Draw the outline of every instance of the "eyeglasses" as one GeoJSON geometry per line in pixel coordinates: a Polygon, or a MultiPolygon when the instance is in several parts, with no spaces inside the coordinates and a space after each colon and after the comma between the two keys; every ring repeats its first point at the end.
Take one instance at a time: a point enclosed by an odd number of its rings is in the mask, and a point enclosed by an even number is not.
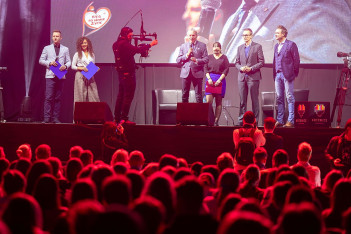
{"type": "Polygon", "coordinates": [[[250,34],[244,34],[241,36],[246,37],[252,36],[250,35],[252,34],[248,35],[250,34]]]}

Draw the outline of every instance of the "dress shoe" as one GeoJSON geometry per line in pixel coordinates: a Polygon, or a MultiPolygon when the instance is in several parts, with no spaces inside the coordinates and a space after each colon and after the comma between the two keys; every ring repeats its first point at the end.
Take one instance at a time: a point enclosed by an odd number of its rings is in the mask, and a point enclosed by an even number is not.
{"type": "Polygon", "coordinates": [[[61,123],[58,119],[54,119],[53,122],[53,123],[57,123],[55,124],[60,123],[61,123]]]}
{"type": "Polygon", "coordinates": [[[136,123],[128,120],[122,120],[118,123],[120,124],[124,125],[122,124],[129,125],[136,125],[136,123]]]}
{"type": "Polygon", "coordinates": [[[41,122],[44,123],[50,123],[49,119],[45,119],[41,122]]]}
{"type": "Polygon", "coordinates": [[[294,127],[294,124],[291,122],[287,121],[285,125],[282,127],[294,127]]]}
{"type": "Polygon", "coordinates": [[[277,121],[276,120],[275,127],[282,127],[283,125],[283,124],[277,121]]]}

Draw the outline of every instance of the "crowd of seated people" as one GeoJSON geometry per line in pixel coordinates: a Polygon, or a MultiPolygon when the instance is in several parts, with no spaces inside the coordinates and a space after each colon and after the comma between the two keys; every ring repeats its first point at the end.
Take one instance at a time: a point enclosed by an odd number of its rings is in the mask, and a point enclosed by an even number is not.
{"type": "MultiPolygon", "coordinates": [[[[188,163],[186,159],[167,154],[163,155],[158,162],[147,162],[142,152],[119,149],[112,154],[109,162],[95,160],[92,152],[76,145],[70,149],[68,162],[63,162],[58,158],[51,155],[50,145],[41,145],[35,148],[33,158],[30,144],[22,144],[16,152],[18,159],[10,163],[2,153],[0,160],[0,233],[64,233],[81,234],[110,233],[179,234],[192,233],[287,234],[351,233],[351,173],[346,173],[338,167],[344,158],[337,160],[338,165],[321,180],[319,168],[308,163],[313,154],[311,145],[302,141],[297,150],[298,163],[289,166],[288,153],[282,149],[278,149],[270,156],[264,145],[256,145],[246,137],[243,142],[239,139],[236,154],[224,153],[218,156],[215,165],[205,165],[201,162],[188,163]],[[238,169],[235,166],[242,154],[252,159],[248,165],[241,163],[238,169]]],[[[351,124],[351,120],[346,127],[343,136],[348,134],[351,124]]]]}

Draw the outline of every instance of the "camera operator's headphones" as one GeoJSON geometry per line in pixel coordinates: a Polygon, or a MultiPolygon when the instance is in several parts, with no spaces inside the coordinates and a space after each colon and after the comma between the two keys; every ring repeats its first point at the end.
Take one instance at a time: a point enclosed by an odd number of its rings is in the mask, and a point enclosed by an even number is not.
{"type": "Polygon", "coordinates": [[[127,38],[128,34],[133,32],[133,30],[131,28],[127,27],[123,27],[121,30],[119,38],[120,37],[127,38]]]}

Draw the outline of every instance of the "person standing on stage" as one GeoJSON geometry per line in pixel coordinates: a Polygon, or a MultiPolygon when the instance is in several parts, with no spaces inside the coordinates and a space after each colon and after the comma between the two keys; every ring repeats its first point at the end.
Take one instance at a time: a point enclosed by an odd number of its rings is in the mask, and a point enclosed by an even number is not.
{"type": "Polygon", "coordinates": [[[114,116],[116,123],[136,124],[128,120],[128,116],[130,107],[134,96],[136,85],[135,68],[135,64],[134,55],[137,53],[143,53],[150,49],[150,47],[158,44],[158,40],[154,40],[149,44],[142,47],[137,47],[132,45],[131,42],[133,35],[133,30],[128,27],[123,27],[116,42],[112,46],[115,58],[116,68],[119,78],[119,89],[117,98],[115,106],[114,116]]]}
{"type": "Polygon", "coordinates": [[[95,63],[95,57],[92,44],[90,40],[86,37],[80,37],[76,43],[77,52],[74,54],[72,64],[72,69],[77,71],[75,75],[74,94],[74,102],[98,102],[100,101],[99,97],[96,83],[94,77],[90,79],[85,78],[81,72],[82,71],[88,72],[87,65],[91,62],[95,63]]]}
{"type": "Polygon", "coordinates": [[[284,92],[287,99],[288,107],[288,113],[289,111],[288,119],[284,127],[294,127],[294,106],[295,102],[294,93],[294,80],[298,75],[299,71],[300,59],[298,48],[296,44],[292,41],[286,39],[288,34],[287,30],[283,25],[279,25],[275,32],[275,37],[278,42],[274,48],[273,71],[273,76],[275,83],[276,96],[277,108],[278,113],[277,116],[277,126],[282,126],[284,122],[285,103],[284,96],[284,92]]]}
{"type": "Polygon", "coordinates": [[[225,78],[228,74],[229,70],[229,62],[227,57],[221,51],[221,45],[218,41],[213,44],[213,50],[214,54],[208,56],[209,62],[205,66],[205,70],[207,81],[205,85],[206,100],[210,105],[212,107],[213,100],[215,97],[216,101],[215,118],[214,125],[218,127],[218,122],[221,114],[222,108],[222,98],[224,98],[226,90],[226,82],[225,78]],[[221,93],[211,93],[206,91],[206,85],[213,86],[221,86],[221,93]]]}
{"type": "Polygon", "coordinates": [[[46,66],[46,76],[45,74],[46,81],[46,85],[44,107],[44,123],[47,123],[51,122],[56,123],[60,123],[59,118],[60,111],[61,105],[61,100],[65,77],[65,76],[61,79],[55,76],[55,74],[50,70],[50,66],[58,66],[58,61],[62,66],[58,69],[62,71],[67,69],[71,66],[71,61],[69,52],[68,48],[60,44],[62,37],[60,31],[54,30],[52,36],[53,44],[45,46],[40,57],[39,62],[41,65],[46,66]]]}
{"type": "Polygon", "coordinates": [[[189,94],[191,83],[193,84],[195,90],[196,102],[198,103],[202,103],[202,83],[204,75],[204,65],[208,63],[208,55],[206,45],[204,43],[197,41],[197,31],[194,29],[190,29],[187,34],[189,41],[181,45],[178,57],[177,56],[176,62],[182,66],[180,76],[182,79],[182,102],[185,103],[189,102],[189,94]]]}
{"type": "Polygon", "coordinates": [[[238,125],[243,126],[243,116],[247,109],[247,97],[249,90],[251,95],[253,114],[254,112],[256,120],[258,123],[259,115],[259,88],[260,80],[262,79],[260,69],[264,64],[264,57],[262,47],[261,45],[252,41],[252,31],[249,27],[243,30],[243,38],[245,43],[238,47],[237,56],[235,60],[235,67],[239,70],[238,77],[238,84],[240,100],[240,105],[238,121],[238,125]]]}

